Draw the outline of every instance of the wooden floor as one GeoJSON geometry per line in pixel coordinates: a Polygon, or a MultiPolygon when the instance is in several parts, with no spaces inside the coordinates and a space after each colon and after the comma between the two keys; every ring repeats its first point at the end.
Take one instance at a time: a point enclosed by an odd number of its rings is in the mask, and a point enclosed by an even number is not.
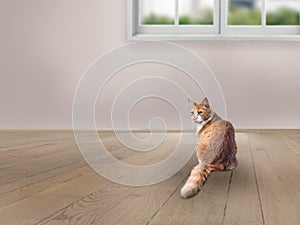
{"type": "MultiPolygon", "coordinates": [[[[185,200],[180,198],[179,191],[196,161],[194,156],[175,176],[159,184],[143,187],[130,187],[117,184],[107,180],[97,174],[86,164],[76,146],[72,131],[0,131],[0,225],[23,225],[37,224],[41,225],[80,224],[84,225],[88,224],[119,225],[123,224],[138,225],[177,225],[219,224],[266,225],[300,225],[300,131],[281,131],[252,131],[238,132],[236,136],[238,147],[238,156],[239,164],[237,170],[222,172],[213,172],[199,194],[193,198],[185,200]]],[[[124,161],[140,163],[137,156],[131,160],[125,156],[129,150],[123,147],[115,138],[113,134],[105,132],[100,134],[106,145],[113,152],[114,156],[124,161]]],[[[152,155],[153,161],[162,159],[169,152],[163,149],[170,149],[176,141],[177,133],[168,133],[165,147],[160,147],[162,154],[152,155]]]]}

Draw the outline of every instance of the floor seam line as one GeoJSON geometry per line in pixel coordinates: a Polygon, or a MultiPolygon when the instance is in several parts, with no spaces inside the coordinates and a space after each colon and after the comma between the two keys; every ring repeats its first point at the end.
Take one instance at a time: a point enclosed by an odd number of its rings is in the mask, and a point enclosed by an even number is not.
{"type": "Polygon", "coordinates": [[[231,171],[230,177],[229,181],[228,186],[226,197],[226,201],[225,203],[223,215],[222,222],[221,224],[223,225],[224,223],[225,218],[226,214],[227,207],[229,196],[229,194],[231,186],[232,179],[233,175],[233,171],[231,171]]]}
{"type": "Polygon", "coordinates": [[[168,201],[175,193],[184,182],[188,177],[189,175],[184,178],[186,179],[183,179],[180,183],[170,195],[163,203],[153,215],[145,225],[149,225],[149,224],[161,209],[168,201]]]}
{"type": "Polygon", "coordinates": [[[265,221],[262,205],[261,196],[260,191],[258,186],[257,177],[256,171],[254,163],[252,150],[253,150],[250,143],[250,137],[248,133],[247,137],[248,135],[248,142],[250,150],[253,170],[254,170],[255,182],[257,190],[259,202],[261,214],[262,214],[262,219],[263,225],[265,225],[265,221]]]}

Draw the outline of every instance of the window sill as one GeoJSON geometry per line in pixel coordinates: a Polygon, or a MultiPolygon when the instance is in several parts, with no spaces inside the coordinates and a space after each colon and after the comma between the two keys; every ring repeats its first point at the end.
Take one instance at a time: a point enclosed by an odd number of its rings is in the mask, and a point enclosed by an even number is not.
{"type": "Polygon", "coordinates": [[[147,41],[278,41],[289,42],[291,41],[296,42],[300,41],[300,35],[210,35],[202,35],[204,34],[198,35],[181,35],[183,34],[178,35],[154,34],[137,34],[133,35],[129,35],[129,40],[136,41],[136,40],[147,41]]]}

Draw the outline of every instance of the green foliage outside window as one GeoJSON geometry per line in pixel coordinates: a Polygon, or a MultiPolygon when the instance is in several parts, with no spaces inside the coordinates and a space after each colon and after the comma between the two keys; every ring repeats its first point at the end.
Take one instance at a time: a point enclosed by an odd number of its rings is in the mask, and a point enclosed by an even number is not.
{"type": "Polygon", "coordinates": [[[266,19],[267,25],[300,25],[299,20],[300,22],[300,15],[298,11],[290,8],[284,7],[282,7],[277,10],[276,11],[267,13],[267,15],[266,19]]]}
{"type": "Polygon", "coordinates": [[[235,4],[230,4],[229,7],[229,12],[227,24],[230,25],[261,25],[261,14],[260,10],[256,9],[246,8],[241,10],[236,7],[235,4]]]}
{"type": "MultiPolygon", "coordinates": [[[[261,25],[261,13],[259,9],[245,9],[241,10],[236,8],[234,4],[229,5],[228,25],[261,25]]],[[[274,11],[267,13],[267,25],[300,25],[300,14],[297,10],[290,8],[285,7],[281,7],[274,11]]],[[[179,24],[182,25],[196,24],[205,25],[213,25],[213,11],[209,9],[200,11],[198,18],[187,15],[180,16],[179,20],[179,24]]],[[[160,16],[153,13],[143,18],[142,24],[149,25],[173,25],[175,20],[167,16],[160,16]]]]}
{"type": "MultiPolygon", "coordinates": [[[[207,25],[213,25],[213,10],[209,9],[207,9],[199,12],[199,16],[194,16],[184,15],[180,16],[179,20],[179,24],[182,25],[196,24],[207,25]]],[[[170,25],[174,24],[174,20],[171,18],[167,16],[160,16],[153,13],[152,13],[142,19],[142,24],[147,25],[170,25]]]]}
{"type": "Polygon", "coordinates": [[[153,13],[151,13],[151,14],[143,18],[142,24],[149,25],[170,25],[174,24],[174,20],[171,18],[167,16],[160,16],[153,13]]]}
{"type": "Polygon", "coordinates": [[[179,24],[182,25],[196,24],[207,25],[213,25],[213,10],[209,9],[205,9],[207,10],[201,10],[203,11],[199,12],[199,16],[197,17],[192,17],[188,15],[186,15],[180,16],[179,20],[179,24]]]}

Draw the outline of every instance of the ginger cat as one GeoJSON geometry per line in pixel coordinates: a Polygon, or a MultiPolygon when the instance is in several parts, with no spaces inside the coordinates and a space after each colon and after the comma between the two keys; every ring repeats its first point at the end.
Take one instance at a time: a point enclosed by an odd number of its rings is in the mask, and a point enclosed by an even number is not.
{"type": "Polygon", "coordinates": [[[196,195],[200,190],[208,176],[213,170],[227,170],[234,169],[237,165],[236,155],[237,151],[234,128],[230,122],[223,120],[211,110],[207,98],[204,98],[200,104],[194,103],[193,104],[190,110],[191,119],[196,123],[197,128],[197,132],[200,136],[200,139],[197,145],[196,151],[199,164],[194,167],[188,179],[182,188],[180,193],[182,198],[187,198],[196,195]]]}

